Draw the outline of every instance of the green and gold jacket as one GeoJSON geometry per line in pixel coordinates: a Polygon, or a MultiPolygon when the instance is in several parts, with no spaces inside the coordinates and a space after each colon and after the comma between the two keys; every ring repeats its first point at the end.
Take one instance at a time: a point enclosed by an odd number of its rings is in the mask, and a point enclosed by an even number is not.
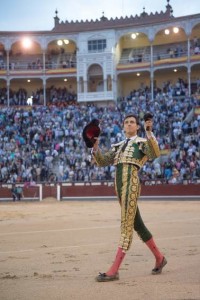
{"type": "Polygon", "coordinates": [[[121,151],[125,141],[120,142],[116,144],[111,145],[111,150],[103,154],[100,149],[93,153],[94,158],[98,166],[102,167],[110,165],[117,165],[121,163],[130,164],[136,165],[139,169],[144,165],[147,160],[152,160],[160,156],[160,150],[157,141],[153,136],[147,139],[143,138],[137,136],[134,140],[130,140],[127,145],[124,152],[121,151]]]}

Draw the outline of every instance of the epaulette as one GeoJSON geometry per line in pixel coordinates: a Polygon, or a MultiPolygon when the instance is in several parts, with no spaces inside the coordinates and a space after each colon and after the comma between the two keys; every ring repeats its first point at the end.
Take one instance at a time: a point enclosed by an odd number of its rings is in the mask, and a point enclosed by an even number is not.
{"type": "Polygon", "coordinates": [[[148,140],[146,138],[138,137],[137,136],[136,142],[146,142],[148,140]]]}

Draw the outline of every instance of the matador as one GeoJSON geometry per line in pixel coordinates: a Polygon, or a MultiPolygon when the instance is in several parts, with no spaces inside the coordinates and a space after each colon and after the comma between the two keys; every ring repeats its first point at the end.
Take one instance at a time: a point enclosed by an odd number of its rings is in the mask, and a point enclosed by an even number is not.
{"type": "Polygon", "coordinates": [[[135,230],[142,241],[147,245],[154,255],[156,260],[155,266],[151,271],[153,275],[160,274],[163,268],[167,263],[167,260],[158,248],[151,233],[145,225],[141,217],[137,202],[140,195],[141,188],[139,179],[138,172],[143,166],[147,160],[152,160],[160,156],[160,150],[156,139],[152,132],[153,120],[149,119],[145,121],[144,126],[146,134],[146,138],[139,137],[137,133],[139,129],[139,120],[137,116],[133,114],[128,114],[123,121],[123,128],[127,139],[111,146],[111,148],[107,153],[102,153],[98,145],[100,140],[97,138],[93,146],[92,153],[95,161],[99,167],[113,165],[116,167],[115,176],[115,189],[121,208],[121,231],[119,243],[116,256],[114,262],[106,273],[101,273],[95,278],[99,282],[111,281],[119,279],[119,273],[118,271],[123,260],[132,243],[133,234],[133,230],[135,230]]]}

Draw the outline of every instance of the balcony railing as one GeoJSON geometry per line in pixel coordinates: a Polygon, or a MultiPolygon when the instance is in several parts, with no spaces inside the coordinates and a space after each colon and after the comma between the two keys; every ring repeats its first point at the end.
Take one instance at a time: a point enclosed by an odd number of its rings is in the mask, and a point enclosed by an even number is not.
{"type": "Polygon", "coordinates": [[[112,91],[104,91],[102,92],[94,92],[82,93],[78,93],[78,102],[88,102],[107,101],[111,101],[115,100],[114,92],[112,91]]]}

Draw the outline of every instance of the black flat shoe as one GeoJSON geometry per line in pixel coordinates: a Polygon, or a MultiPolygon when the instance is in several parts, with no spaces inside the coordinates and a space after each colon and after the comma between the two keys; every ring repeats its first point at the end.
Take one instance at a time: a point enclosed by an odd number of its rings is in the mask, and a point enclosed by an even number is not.
{"type": "Polygon", "coordinates": [[[160,274],[161,273],[163,268],[167,263],[167,261],[165,257],[163,257],[163,259],[159,267],[157,267],[153,269],[152,270],[152,274],[155,275],[160,274]]]}
{"type": "Polygon", "coordinates": [[[98,282],[107,282],[112,281],[119,280],[119,273],[117,273],[113,275],[108,275],[105,273],[99,273],[99,275],[94,279],[98,282]]]}

